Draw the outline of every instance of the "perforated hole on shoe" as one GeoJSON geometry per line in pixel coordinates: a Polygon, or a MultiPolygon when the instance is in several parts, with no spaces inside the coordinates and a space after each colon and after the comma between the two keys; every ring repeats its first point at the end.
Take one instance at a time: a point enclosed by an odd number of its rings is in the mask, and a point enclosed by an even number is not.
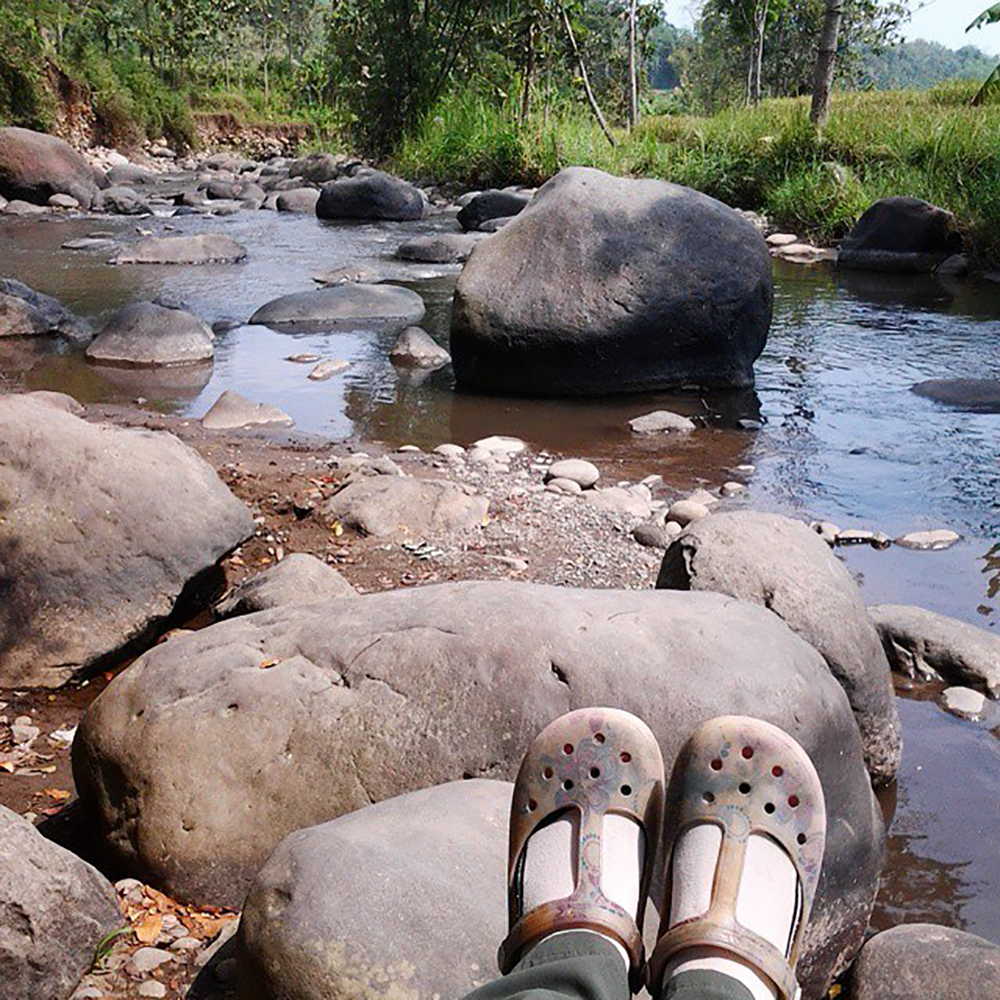
{"type": "Polygon", "coordinates": [[[622,785],[620,790],[622,795],[627,796],[631,795],[632,790],[630,785],[624,784],[626,785],[622,785]]]}
{"type": "Polygon", "coordinates": [[[718,758],[712,760],[711,765],[712,769],[718,771],[722,769],[723,765],[723,761],[718,758]]]}

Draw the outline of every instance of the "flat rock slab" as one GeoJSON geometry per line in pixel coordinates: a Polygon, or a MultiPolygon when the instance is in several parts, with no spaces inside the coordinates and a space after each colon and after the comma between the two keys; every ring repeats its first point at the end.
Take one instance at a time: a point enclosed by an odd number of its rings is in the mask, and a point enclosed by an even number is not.
{"type": "Polygon", "coordinates": [[[269,326],[280,331],[293,330],[309,330],[318,331],[345,327],[379,328],[397,326],[403,327],[419,323],[425,312],[423,300],[417,292],[397,286],[346,283],[317,290],[290,294],[271,301],[257,310],[250,319],[249,323],[269,326]]]}
{"type": "Polygon", "coordinates": [[[966,684],[984,690],[994,698],[1000,698],[1000,637],[988,631],[955,619],[917,607],[893,605],[877,605],[867,609],[881,638],[893,670],[918,679],[942,678],[955,684],[966,684]]]}
{"type": "Polygon", "coordinates": [[[29,821],[0,805],[0,981],[3,985],[3,996],[12,1000],[67,1000],[90,967],[100,940],[123,924],[115,891],[97,870],[63,848],[44,838],[29,821]]]}
{"type": "Polygon", "coordinates": [[[1000,947],[980,937],[951,928],[928,924],[910,924],[893,928],[876,935],[866,944],[851,972],[848,994],[849,1000],[915,1000],[919,998],[938,1000],[968,1000],[973,997],[1000,997],[1000,947]]]}
{"type": "Polygon", "coordinates": [[[431,263],[460,263],[467,260],[475,247],[484,237],[480,235],[453,233],[443,233],[430,236],[419,237],[405,242],[398,247],[395,255],[402,260],[431,263]]]}
{"type": "Polygon", "coordinates": [[[363,534],[375,536],[410,536],[463,531],[481,524],[490,504],[487,498],[466,491],[451,481],[408,478],[397,476],[374,476],[353,482],[334,496],[327,505],[327,513],[363,534]]]}
{"type": "Polygon", "coordinates": [[[888,661],[858,589],[846,568],[830,551],[825,542],[804,523],[777,515],[741,511],[713,515],[691,524],[667,549],[656,587],[718,592],[765,606],[785,621],[794,631],[824,656],[832,675],[842,683],[857,718],[869,770],[878,784],[893,780],[901,758],[901,738],[888,661]]]}
{"type": "Polygon", "coordinates": [[[229,492],[206,461],[170,434],[92,424],[42,399],[12,395],[0,398],[0,494],[7,504],[0,525],[0,551],[3,555],[5,613],[0,618],[0,686],[54,686],[99,668],[102,660],[143,635],[169,614],[184,588],[253,532],[249,510],[229,492]]]}
{"type": "Polygon", "coordinates": [[[629,426],[633,432],[639,434],[648,434],[682,432],[689,432],[696,429],[695,423],[685,416],[668,411],[660,410],[629,420],[629,426]]]}
{"type": "Polygon", "coordinates": [[[961,536],[957,533],[948,529],[939,529],[927,531],[907,533],[895,539],[895,544],[901,547],[919,551],[937,551],[947,549],[961,541],[961,536]]]}
{"type": "Polygon", "coordinates": [[[213,608],[216,618],[222,619],[295,605],[310,604],[339,597],[356,596],[356,591],[338,571],[313,555],[306,553],[291,553],[280,561],[242,582],[213,608]]]}
{"type": "Polygon", "coordinates": [[[255,402],[232,390],[225,390],[201,419],[202,426],[210,430],[226,430],[251,426],[271,424],[289,426],[295,423],[293,418],[279,408],[270,404],[255,402]]]}
{"type": "Polygon", "coordinates": [[[263,868],[251,888],[241,921],[238,942],[239,982],[241,1000],[319,1000],[329,997],[461,997],[496,975],[496,945],[506,935],[506,889],[505,866],[511,783],[471,779],[450,783],[388,800],[285,838],[263,868]]]}
{"type": "MultiPolygon", "coordinates": [[[[883,832],[850,706],[819,655],[766,609],[715,594],[593,590],[493,582],[467,582],[392,591],[239,617],[156,646],[118,676],[88,709],[73,743],[73,764],[78,789],[118,861],[177,898],[241,905],[248,885],[273,849],[288,834],[397,795],[471,775],[511,780],[530,741],[550,720],[573,708],[604,704],[636,712],[655,730],[669,770],[686,736],[702,721],[728,711],[757,715],[788,730],[809,751],[823,781],[830,823],[826,861],[802,973],[816,995],[860,944],[882,863],[883,832]]],[[[399,905],[408,913],[414,901],[401,896],[399,905]]],[[[450,932],[438,925],[434,930],[444,942],[450,932]]]]}
{"type": "Polygon", "coordinates": [[[956,408],[970,412],[991,413],[1000,413],[1000,379],[940,379],[924,381],[913,386],[912,391],[916,394],[956,408]]]}
{"type": "Polygon", "coordinates": [[[112,264],[198,265],[218,263],[236,263],[247,258],[247,249],[231,237],[215,234],[205,234],[194,236],[147,237],[123,249],[108,262],[112,264]]]}
{"type": "Polygon", "coordinates": [[[85,352],[88,360],[99,363],[142,367],[153,367],[204,363],[214,358],[214,336],[210,327],[202,320],[190,313],[180,309],[166,308],[151,302],[140,302],[126,305],[113,314],[85,352]]]}

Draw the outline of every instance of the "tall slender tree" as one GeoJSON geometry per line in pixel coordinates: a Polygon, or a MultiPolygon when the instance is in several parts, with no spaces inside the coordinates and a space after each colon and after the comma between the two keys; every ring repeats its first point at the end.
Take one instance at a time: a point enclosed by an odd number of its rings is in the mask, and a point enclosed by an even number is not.
{"type": "Polygon", "coordinates": [[[835,72],[838,41],[845,7],[845,0],[825,0],[824,18],[820,38],[814,77],[811,112],[811,120],[818,129],[825,124],[829,114],[830,98],[835,72]]]}

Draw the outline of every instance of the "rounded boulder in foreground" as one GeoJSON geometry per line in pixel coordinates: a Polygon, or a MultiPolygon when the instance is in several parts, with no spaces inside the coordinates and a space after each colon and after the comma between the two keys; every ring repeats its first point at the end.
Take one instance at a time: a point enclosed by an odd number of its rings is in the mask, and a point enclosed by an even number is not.
{"type": "Polygon", "coordinates": [[[166,308],[151,302],[142,302],[128,305],[117,311],[86,350],[87,359],[95,362],[127,366],[150,367],[201,363],[211,360],[214,355],[213,335],[210,327],[197,317],[183,310],[166,308]]]}
{"type": "Polygon", "coordinates": [[[289,836],[279,846],[254,881],[245,907],[238,938],[238,973],[241,1000],[317,1000],[324,997],[460,997],[495,976],[496,948],[506,929],[505,860],[511,784],[480,779],[453,782],[394,798],[289,836]]]}
{"type": "Polygon", "coordinates": [[[267,303],[254,313],[249,323],[269,326],[280,331],[319,330],[343,327],[379,328],[396,326],[405,327],[418,324],[426,311],[422,298],[414,291],[396,286],[349,283],[317,290],[286,295],[267,303]]]}
{"type": "Polygon", "coordinates": [[[527,208],[474,252],[458,280],[452,323],[451,349],[458,382],[468,386],[523,395],[581,395],[645,391],[687,384],[714,387],[746,387],[754,384],[753,364],[765,346],[772,314],[771,263],[766,243],[752,225],[727,206],[698,192],[657,180],[616,178],[595,169],[574,167],[563,171],[541,188],[527,208]]]}

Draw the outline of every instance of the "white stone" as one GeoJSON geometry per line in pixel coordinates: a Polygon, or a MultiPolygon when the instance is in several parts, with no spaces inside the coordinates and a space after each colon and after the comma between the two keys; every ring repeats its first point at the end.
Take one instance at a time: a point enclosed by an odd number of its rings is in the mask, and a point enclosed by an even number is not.
{"type": "Polygon", "coordinates": [[[721,491],[722,496],[727,497],[731,497],[739,495],[746,491],[746,486],[740,482],[731,481],[723,484],[721,491]]]}
{"type": "Polygon", "coordinates": [[[473,448],[481,448],[491,453],[516,454],[525,451],[526,443],[522,440],[508,436],[493,435],[474,442],[473,448]]]}
{"type": "Polygon", "coordinates": [[[821,536],[824,541],[832,547],[836,545],[838,539],[841,533],[840,527],[834,523],[823,521],[815,521],[810,524],[811,529],[821,536]]]}
{"type": "Polygon", "coordinates": [[[550,492],[566,495],[576,495],[582,493],[582,488],[578,482],[567,478],[557,478],[549,480],[546,484],[545,489],[550,492]]]}
{"type": "Polygon", "coordinates": [[[319,381],[327,380],[333,376],[348,369],[351,365],[348,361],[336,359],[330,359],[319,362],[309,373],[308,379],[319,381]]]}
{"type": "Polygon", "coordinates": [[[932,551],[943,550],[949,548],[961,540],[961,536],[953,531],[945,529],[907,533],[895,539],[895,543],[902,547],[915,550],[932,551]]]}
{"type": "Polygon", "coordinates": [[[553,463],[548,469],[545,475],[547,481],[558,479],[570,480],[576,483],[583,489],[592,488],[600,478],[600,473],[597,467],[588,461],[577,459],[566,459],[553,463]]]}
{"type": "Polygon", "coordinates": [[[141,947],[129,958],[129,963],[139,975],[144,975],[151,972],[167,962],[173,961],[175,956],[167,950],[150,947],[141,947]]]}
{"type": "Polygon", "coordinates": [[[791,245],[798,242],[798,238],[795,234],[779,233],[775,233],[765,238],[768,245],[772,247],[782,247],[791,245]]]}
{"type": "Polygon", "coordinates": [[[695,491],[689,495],[686,499],[690,500],[703,505],[707,507],[711,507],[719,503],[719,499],[703,488],[695,491]]]}
{"type": "Polygon", "coordinates": [[[664,531],[669,537],[674,538],[681,534],[683,530],[682,526],[675,521],[669,520],[664,523],[664,531]]]}
{"type": "Polygon", "coordinates": [[[167,992],[166,985],[155,980],[149,980],[142,983],[138,988],[138,992],[139,996],[147,998],[162,998],[166,996],[167,992]]]}
{"type": "Polygon", "coordinates": [[[696,425],[688,418],[670,411],[660,410],[630,420],[629,425],[634,433],[643,434],[680,432],[689,432],[696,429],[696,425]]]}
{"type": "Polygon", "coordinates": [[[709,515],[708,506],[691,499],[676,501],[669,509],[667,517],[669,521],[673,521],[684,527],[709,515]]]}
{"type": "Polygon", "coordinates": [[[460,458],[466,454],[466,449],[456,444],[448,443],[443,443],[433,449],[434,453],[450,458],[460,458]]]}
{"type": "Polygon", "coordinates": [[[967,687],[949,687],[941,693],[940,700],[942,706],[951,713],[970,720],[976,720],[984,718],[990,712],[990,702],[983,694],[967,687]]]}
{"type": "Polygon", "coordinates": [[[271,423],[285,425],[290,425],[295,422],[287,413],[272,405],[254,402],[231,390],[225,390],[201,420],[204,429],[221,430],[232,429],[254,425],[271,423]]]}

